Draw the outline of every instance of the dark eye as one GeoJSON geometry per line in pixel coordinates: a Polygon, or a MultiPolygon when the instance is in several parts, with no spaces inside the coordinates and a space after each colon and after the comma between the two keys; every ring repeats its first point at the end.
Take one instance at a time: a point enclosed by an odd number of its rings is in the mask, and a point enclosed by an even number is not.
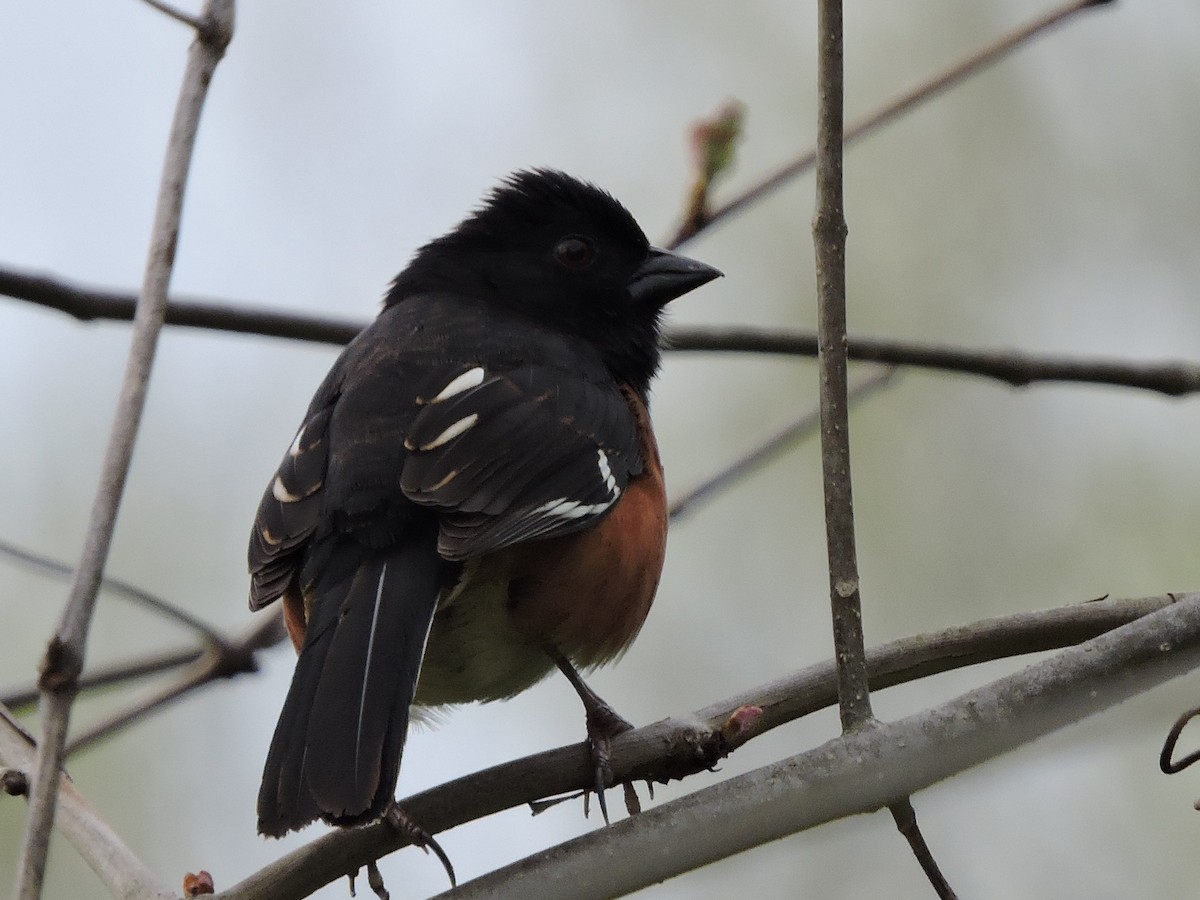
{"type": "Polygon", "coordinates": [[[554,258],[567,269],[580,270],[590,266],[597,254],[595,244],[587,238],[576,235],[570,235],[560,240],[554,249],[554,258]]]}

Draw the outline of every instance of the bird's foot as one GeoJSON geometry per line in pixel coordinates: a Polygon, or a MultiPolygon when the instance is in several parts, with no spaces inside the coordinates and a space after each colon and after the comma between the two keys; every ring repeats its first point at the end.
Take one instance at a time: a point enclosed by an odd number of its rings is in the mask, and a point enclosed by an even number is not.
{"type": "MultiPolygon", "coordinates": [[[[575,689],[585,707],[587,732],[594,769],[593,787],[601,813],[606,825],[610,823],[604,791],[614,783],[611,765],[611,739],[635,727],[620,715],[585,683],[572,664],[564,657],[557,655],[555,659],[557,665],[575,689]]],[[[627,811],[632,815],[640,811],[640,803],[632,786],[627,784],[624,791],[627,811]]],[[[585,816],[587,813],[587,797],[585,793],[585,816]]]]}
{"type": "MultiPolygon", "coordinates": [[[[633,725],[617,713],[604,701],[592,692],[595,703],[590,705],[585,698],[587,731],[594,770],[594,780],[593,787],[601,813],[606,825],[610,822],[606,804],[605,790],[614,783],[611,765],[611,740],[620,734],[633,729],[633,725]]],[[[630,807],[629,797],[631,785],[626,787],[626,807],[630,807]]],[[[634,804],[637,804],[636,793],[633,793],[634,804]]],[[[637,808],[628,810],[633,814],[637,808]]]]}
{"type": "Polygon", "coordinates": [[[427,853],[432,850],[442,864],[449,878],[452,888],[457,886],[456,878],[453,866],[449,858],[435,838],[407,814],[397,803],[393,802],[385,813],[383,818],[387,823],[406,837],[414,845],[427,853]]]}

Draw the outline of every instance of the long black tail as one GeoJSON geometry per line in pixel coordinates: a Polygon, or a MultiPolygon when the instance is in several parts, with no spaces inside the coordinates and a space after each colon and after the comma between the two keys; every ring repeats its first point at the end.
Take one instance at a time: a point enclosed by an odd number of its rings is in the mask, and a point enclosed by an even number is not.
{"type": "Polygon", "coordinates": [[[319,817],[335,825],[355,825],[379,818],[393,800],[409,718],[409,711],[438,594],[441,565],[434,540],[418,539],[385,551],[370,551],[352,543],[336,549],[316,584],[305,639],[266,762],[258,803],[259,832],[278,837],[319,817]]]}

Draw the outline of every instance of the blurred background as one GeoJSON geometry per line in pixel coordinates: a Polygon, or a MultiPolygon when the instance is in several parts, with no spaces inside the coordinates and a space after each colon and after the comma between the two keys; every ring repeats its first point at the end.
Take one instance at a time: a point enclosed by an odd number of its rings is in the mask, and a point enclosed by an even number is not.
{"type": "MultiPolygon", "coordinates": [[[[260,0],[239,5],[236,37],[212,87],[193,166],[173,291],[366,321],[415,246],[453,226],[504,173],[530,165],[552,165],[597,182],[624,200],[652,238],[666,239],[680,219],[689,178],[688,128],[732,97],[747,105],[745,137],[720,202],[814,141],[815,13],[812,3],[363,2],[343,5],[260,0]]],[[[1145,0],[1087,14],[847,151],[851,334],[970,346],[1154,360],[1200,357],[1200,7],[1192,0],[1145,0]]],[[[1016,390],[976,378],[911,372],[853,410],[854,482],[868,644],[1003,613],[1200,587],[1200,399],[1171,400],[1127,389],[1057,385],[1016,390]]],[[[0,66],[0,263],[118,289],[139,285],[165,141],[190,33],[136,1],[8,4],[0,66]]],[[[1155,759],[1174,716],[1200,699],[1195,675],[915,796],[924,832],[955,889],[972,898],[1189,897],[1200,874],[1200,772],[1164,778],[1155,759]]],[[[172,328],[165,332],[108,570],[229,631],[248,626],[244,545],[259,497],[336,348],[172,328]]],[[[809,442],[674,527],[661,594],[640,639],[619,666],[596,673],[590,683],[636,724],[686,712],[830,655],[819,458],[809,442]]],[[[209,869],[222,889],[321,830],[272,843],[255,836],[254,804],[262,762],[294,662],[283,645],[266,656],[261,674],[213,686],[70,761],[72,776],[125,840],[173,886],[187,870],[209,869]]],[[[127,325],[78,323],[60,314],[0,298],[0,538],[72,562],[78,557],[127,350],[127,325]]],[[[671,488],[678,494],[816,403],[815,363],[806,360],[677,354],[667,358],[653,401],[671,488]]],[[[887,814],[845,820],[645,890],[645,897],[927,898],[932,893],[887,814]]],[[[810,175],[706,233],[687,249],[728,276],[672,307],[671,322],[814,328],[810,175]]],[[[1049,5],[1045,2],[873,1],[847,4],[847,116],[857,117],[1049,5]]],[[[399,796],[504,760],[583,738],[582,712],[566,681],[554,678],[510,703],[460,709],[409,739],[399,796]]],[[[517,809],[439,836],[463,880],[592,827],[572,802],[535,818],[517,809]]],[[[0,560],[0,686],[29,683],[67,588],[0,560]]],[[[191,635],[117,598],[101,598],[88,658],[97,664],[189,642],[191,635]]],[[[656,802],[816,745],[837,733],[836,714],[826,712],[752,742],[711,774],[658,790],[656,802]]],[[[907,715],[1026,664],[1010,660],[877,694],[881,717],[907,715]]],[[[411,849],[381,863],[393,896],[417,897],[445,889],[441,866],[411,849]]],[[[63,840],[53,845],[47,898],[100,896],[100,885],[63,840]]],[[[0,801],[0,885],[12,884],[25,808],[0,801]]],[[[125,692],[84,700],[73,721],[92,723],[130,697],[125,692]]],[[[319,896],[346,897],[340,882],[319,896]]]]}

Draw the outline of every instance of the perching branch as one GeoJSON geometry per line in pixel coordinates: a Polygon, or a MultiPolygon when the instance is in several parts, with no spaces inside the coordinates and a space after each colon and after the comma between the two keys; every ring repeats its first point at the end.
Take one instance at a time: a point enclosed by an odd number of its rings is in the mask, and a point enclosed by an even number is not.
{"type": "MultiPolygon", "coordinates": [[[[873,691],[958,668],[1027,653],[1050,650],[1082,642],[1162,609],[1198,598],[1184,595],[1084,603],[1046,611],[1007,616],[896,641],[868,652],[873,691]]],[[[825,662],[709,706],[681,720],[661,722],[619,738],[614,745],[614,770],[619,781],[671,770],[663,747],[682,748],[689,738],[709,736],[737,710],[749,707],[761,708],[755,736],[837,702],[833,662],[825,662]]],[[[426,810],[441,810],[441,818],[429,825],[440,830],[590,782],[588,755],[578,744],[508,763],[449,783],[419,795],[423,822],[426,810]]],[[[324,837],[283,858],[223,895],[228,898],[272,898],[302,897],[367,860],[400,846],[386,843],[392,835],[385,829],[341,832],[324,837]]],[[[112,865],[114,878],[128,878],[141,869],[136,859],[128,866],[106,848],[108,839],[84,840],[75,838],[67,835],[91,866],[112,865]]],[[[27,771],[28,759],[6,744],[0,731],[0,766],[19,772],[27,771]]],[[[70,828],[74,795],[64,796],[64,813],[57,821],[59,828],[70,828]]],[[[10,732],[20,734],[20,726],[12,723],[10,732]]]]}
{"type": "Polygon", "coordinates": [[[592,832],[502,868],[439,896],[448,900],[537,898],[582,900],[623,895],[771,841],[847,816],[870,812],[1102,710],[1200,666],[1200,594],[940,705],[893,723],[882,723],[848,732],[822,746],[690,794],[600,830],[592,832]]]}
{"type": "MultiPolygon", "coordinates": [[[[1111,630],[1175,607],[1200,608],[1200,594],[1121,600],[1105,600],[1041,612],[1002,617],[889,643],[867,653],[872,689],[876,690],[957,668],[1024,653],[1046,651],[1090,640],[1111,630]]],[[[716,735],[738,710],[756,706],[761,712],[748,739],[837,702],[837,679],[833,661],[823,662],[677,719],[669,719],[618,736],[611,745],[614,781],[675,778],[704,767],[709,761],[700,751],[717,745],[716,735]]],[[[586,744],[573,744],[486,769],[402,800],[403,808],[434,834],[515,806],[588,787],[594,778],[586,744]]],[[[305,896],[374,859],[405,846],[405,840],[389,827],[379,825],[328,834],[281,858],[218,896],[224,900],[288,900],[305,896]]],[[[1080,672],[1069,688],[1086,687],[1090,672],[1080,672]]],[[[1011,717],[1021,719],[1021,708],[1012,708],[1011,717]]],[[[878,733],[875,729],[866,729],[863,737],[878,733]]]]}
{"type": "Polygon", "coordinates": [[[18,874],[18,896],[23,900],[40,900],[51,829],[53,825],[70,712],[85,657],[86,639],[144,404],[154,354],[167,303],[167,291],[175,256],[185,186],[200,115],[212,76],[232,36],[234,0],[208,0],[200,17],[204,23],[189,51],[180,97],[169,138],[142,291],[139,298],[125,375],[101,474],[101,482],[92,509],[83,551],[59,626],[51,640],[40,671],[42,733],[30,782],[29,811],[18,874]]]}

